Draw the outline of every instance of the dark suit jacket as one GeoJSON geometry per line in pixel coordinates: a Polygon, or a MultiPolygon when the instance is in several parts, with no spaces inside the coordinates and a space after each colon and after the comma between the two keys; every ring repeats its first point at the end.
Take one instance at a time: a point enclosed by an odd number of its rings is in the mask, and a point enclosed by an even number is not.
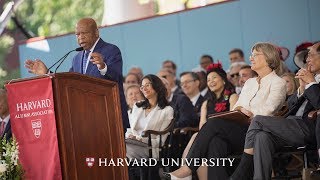
{"type": "MultiPolygon", "coordinates": [[[[125,131],[129,126],[129,121],[127,111],[127,106],[124,94],[123,85],[122,64],[122,58],[121,53],[118,47],[112,44],[104,42],[101,38],[99,40],[94,49],[93,52],[96,52],[102,54],[104,61],[107,66],[107,71],[105,75],[101,75],[96,65],[92,64],[92,62],[89,62],[87,69],[85,74],[91,76],[104,79],[113,81],[118,83],[119,91],[120,95],[121,109],[122,113],[123,127],[125,131]]],[[[73,58],[72,67],[70,68],[70,72],[75,72],[82,73],[83,75],[82,68],[82,60],[84,56],[85,51],[81,51],[73,58]]]]}
{"type": "Polygon", "coordinates": [[[6,140],[9,140],[12,136],[11,126],[11,122],[10,119],[9,119],[8,123],[5,128],[3,135],[1,137],[2,139],[5,134],[6,136],[6,140]]]}
{"type": "Polygon", "coordinates": [[[184,94],[181,88],[182,87],[177,86],[179,87],[173,92],[173,95],[182,94],[184,94]]]}
{"type": "Polygon", "coordinates": [[[194,108],[191,101],[190,100],[186,95],[182,94],[175,94],[177,95],[173,95],[172,102],[171,100],[170,104],[174,110],[174,116],[176,120],[175,125],[176,128],[181,127],[194,127],[198,126],[199,122],[198,116],[197,115],[194,110],[194,108]]]}
{"type": "Polygon", "coordinates": [[[196,102],[195,106],[194,107],[196,113],[199,114],[201,110],[202,103],[206,100],[201,94],[196,102]]]}
{"type": "Polygon", "coordinates": [[[288,100],[289,112],[288,110],[287,116],[290,115],[295,115],[297,111],[305,100],[309,100],[308,101],[304,110],[303,114],[302,119],[307,120],[308,118],[308,114],[309,112],[320,108],[320,84],[315,84],[306,89],[305,91],[301,97],[299,99],[297,96],[297,92],[290,96],[288,100]]]}
{"type": "MultiPolygon", "coordinates": [[[[288,100],[289,112],[288,110],[287,116],[291,116],[288,118],[295,118],[297,122],[298,122],[300,126],[302,131],[307,135],[306,141],[311,144],[314,144],[315,140],[315,138],[320,142],[320,130],[315,127],[320,127],[319,122],[315,121],[312,121],[308,119],[308,113],[311,111],[316,110],[320,108],[320,86],[319,84],[315,84],[306,89],[305,91],[301,97],[297,99],[297,93],[294,93],[288,100]],[[298,110],[305,100],[307,100],[307,103],[303,113],[302,119],[301,121],[301,117],[296,117],[295,115],[298,110]]],[[[318,145],[320,148],[319,144],[318,145]]]]}

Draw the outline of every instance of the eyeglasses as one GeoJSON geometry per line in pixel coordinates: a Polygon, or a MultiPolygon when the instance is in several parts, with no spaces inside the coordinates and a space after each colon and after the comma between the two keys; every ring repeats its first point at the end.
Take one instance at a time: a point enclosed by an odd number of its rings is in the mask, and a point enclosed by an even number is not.
{"type": "Polygon", "coordinates": [[[181,81],[180,86],[184,86],[186,84],[190,84],[188,83],[192,82],[196,80],[190,80],[186,81],[182,82],[181,81]]]}
{"type": "Polygon", "coordinates": [[[311,53],[309,52],[307,56],[307,58],[311,58],[312,59],[316,56],[320,54],[320,53],[311,53]]]}
{"type": "Polygon", "coordinates": [[[236,74],[230,74],[231,78],[239,77],[240,76],[239,73],[234,73],[236,74]]]}
{"type": "Polygon", "coordinates": [[[254,59],[256,56],[261,55],[265,55],[262,53],[253,53],[250,55],[251,56],[249,57],[254,59]]]}
{"type": "Polygon", "coordinates": [[[141,85],[140,88],[140,89],[142,92],[144,88],[150,88],[152,84],[153,83],[146,83],[145,85],[141,85]]]}

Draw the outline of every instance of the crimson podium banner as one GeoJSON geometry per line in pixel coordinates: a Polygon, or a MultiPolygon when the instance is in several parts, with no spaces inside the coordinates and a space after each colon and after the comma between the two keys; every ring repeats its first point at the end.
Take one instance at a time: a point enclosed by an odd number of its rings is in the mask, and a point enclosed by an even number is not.
{"type": "Polygon", "coordinates": [[[5,85],[8,93],[8,100],[13,134],[16,138],[19,145],[19,155],[20,161],[25,172],[26,179],[39,180],[57,180],[62,179],[59,155],[54,106],[52,86],[52,82],[50,77],[43,78],[9,84],[5,85]]]}

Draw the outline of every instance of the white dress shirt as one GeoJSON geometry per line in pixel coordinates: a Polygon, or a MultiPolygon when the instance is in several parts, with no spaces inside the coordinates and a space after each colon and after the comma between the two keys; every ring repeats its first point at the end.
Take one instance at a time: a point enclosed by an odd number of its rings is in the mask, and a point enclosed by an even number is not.
{"type": "Polygon", "coordinates": [[[10,115],[9,115],[4,118],[5,119],[0,118],[0,124],[4,121],[5,122],[4,129],[4,131],[10,119],[10,115]]]}
{"type": "MultiPolygon", "coordinates": [[[[141,136],[141,132],[143,131],[150,130],[161,131],[168,127],[168,126],[171,122],[172,121],[174,112],[172,107],[171,106],[167,106],[163,109],[162,109],[157,105],[153,110],[152,109],[146,117],[145,113],[145,109],[137,107],[135,103],[132,110],[132,113],[129,118],[131,118],[129,120],[131,128],[131,132],[127,133],[128,137],[131,134],[142,140],[142,142],[148,143],[148,138],[142,138],[141,136]]],[[[153,150],[153,154],[154,158],[158,158],[159,156],[159,142],[160,136],[156,135],[151,135],[151,138],[153,150]]],[[[168,134],[164,135],[162,135],[162,145],[166,140],[168,134]]]]}
{"type": "Polygon", "coordinates": [[[238,100],[234,106],[234,109],[240,106],[250,111],[255,115],[263,115],[268,116],[272,115],[280,109],[285,101],[286,95],[286,81],[281,78],[273,71],[269,74],[261,79],[259,85],[258,78],[251,78],[246,81],[240,94],[238,100]]]}
{"type": "MultiPolygon", "coordinates": [[[[87,61],[85,70],[87,70],[88,65],[90,61],[92,52],[93,52],[97,44],[100,39],[99,37],[96,42],[94,44],[90,50],[90,53],[89,53],[87,61]]],[[[105,68],[100,70],[98,69],[99,70],[101,75],[105,75],[107,71],[107,66],[105,63],[105,68]]]]}
{"type": "Polygon", "coordinates": [[[192,103],[194,107],[201,94],[199,92],[198,94],[191,98],[190,99],[191,103],[192,101],[192,103]]]}

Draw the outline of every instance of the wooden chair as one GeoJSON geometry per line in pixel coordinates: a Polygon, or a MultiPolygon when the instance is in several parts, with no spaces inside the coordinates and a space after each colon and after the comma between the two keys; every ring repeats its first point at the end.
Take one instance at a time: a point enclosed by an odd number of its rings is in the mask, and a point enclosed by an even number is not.
{"type": "MultiPolygon", "coordinates": [[[[161,158],[166,158],[171,155],[169,155],[170,151],[169,151],[171,144],[172,139],[170,138],[173,136],[170,136],[173,132],[175,121],[175,119],[172,119],[171,123],[169,124],[167,128],[162,131],[148,130],[142,132],[142,137],[147,137],[148,139],[148,145],[149,153],[149,157],[153,157],[152,146],[151,135],[156,135],[160,136],[159,141],[159,159],[157,160],[161,160],[161,158]],[[169,135],[166,140],[164,144],[162,143],[163,141],[162,136],[168,134],[169,132],[169,135]]],[[[140,180],[149,179],[157,179],[156,176],[158,176],[157,170],[162,167],[162,163],[158,161],[157,165],[154,167],[138,167],[139,169],[140,180]],[[155,173],[156,171],[156,175],[155,173]]]]}
{"type": "MultiPolygon", "coordinates": [[[[291,179],[300,178],[300,177],[305,180],[306,179],[310,179],[310,167],[309,154],[313,153],[317,153],[317,151],[316,144],[308,144],[298,147],[290,146],[286,146],[281,149],[276,153],[279,154],[289,154],[302,155],[303,161],[303,169],[301,175],[292,175],[278,176],[272,178],[274,179],[285,179],[289,180],[291,179]]],[[[320,115],[320,110],[314,110],[316,111],[311,111],[308,115],[309,120],[314,121],[318,120],[317,119],[320,115]]]]}

